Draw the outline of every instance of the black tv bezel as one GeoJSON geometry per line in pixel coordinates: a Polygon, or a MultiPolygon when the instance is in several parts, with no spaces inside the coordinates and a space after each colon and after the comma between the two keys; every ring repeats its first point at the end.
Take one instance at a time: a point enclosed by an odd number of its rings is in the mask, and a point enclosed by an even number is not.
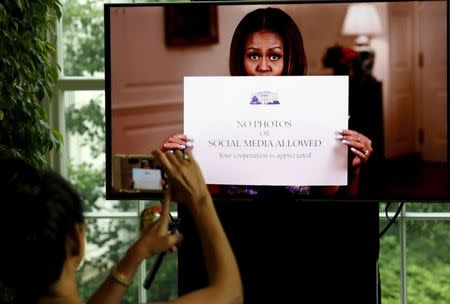
{"type": "MultiPolygon", "coordinates": [[[[256,1],[246,0],[242,1],[228,0],[205,1],[203,0],[192,0],[189,2],[157,2],[135,3],[104,3],[104,34],[105,80],[105,144],[106,168],[105,172],[106,190],[106,200],[160,200],[163,194],[159,192],[113,192],[112,181],[112,123],[111,106],[112,102],[111,97],[111,81],[110,12],[110,8],[117,7],[161,7],[165,6],[200,5],[282,5],[296,4],[357,3],[376,3],[399,2],[417,2],[421,0],[386,0],[382,1],[370,0],[363,1],[351,0],[346,1],[342,0],[306,0],[278,1],[274,0],[264,1],[256,1]]],[[[213,195],[213,199],[217,202],[247,202],[262,201],[285,200],[299,202],[325,202],[376,203],[380,202],[393,203],[397,202],[426,203],[450,203],[450,180],[448,177],[450,174],[450,166],[448,162],[450,156],[450,152],[448,146],[450,135],[448,131],[450,124],[450,110],[448,106],[449,68],[448,58],[449,36],[449,25],[448,6],[447,9],[447,172],[447,196],[402,196],[394,197],[355,195],[357,196],[294,196],[290,195],[271,197],[273,196],[253,196],[247,195],[243,196],[217,195],[213,195]]],[[[427,0],[439,2],[443,0],[427,0]]],[[[269,187],[284,187],[282,186],[266,186],[269,187]]]]}

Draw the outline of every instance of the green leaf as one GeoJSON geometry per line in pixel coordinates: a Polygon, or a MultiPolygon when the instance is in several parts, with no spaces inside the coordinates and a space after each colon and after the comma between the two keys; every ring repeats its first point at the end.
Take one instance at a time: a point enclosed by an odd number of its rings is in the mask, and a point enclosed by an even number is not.
{"type": "Polygon", "coordinates": [[[54,28],[55,16],[61,16],[61,6],[59,0],[13,0],[0,3],[0,125],[0,135],[2,143],[0,158],[6,155],[13,156],[21,156],[34,165],[41,167],[46,164],[47,153],[53,149],[58,149],[63,139],[61,133],[52,131],[48,125],[48,115],[44,107],[45,103],[41,102],[43,96],[51,96],[57,80],[58,67],[54,59],[55,49],[47,39],[49,32],[54,28]]]}
{"type": "Polygon", "coordinates": [[[2,19],[7,17],[7,14],[3,4],[0,4],[0,20],[4,21],[3,20],[5,19],[2,19]]]}
{"type": "Polygon", "coordinates": [[[12,22],[16,31],[20,30],[19,29],[19,25],[17,21],[13,20],[12,21],[12,22]]]}
{"type": "Polygon", "coordinates": [[[24,7],[24,5],[23,0],[15,0],[18,2],[16,2],[20,10],[23,11],[24,7]]]}
{"type": "Polygon", "coordinates": [[[64,138],[62,134],[57,130],[56,129],[52,129],[53,136],[54,135],[57,139],[58,141],[62,143],[64,142],[64,138]]]}

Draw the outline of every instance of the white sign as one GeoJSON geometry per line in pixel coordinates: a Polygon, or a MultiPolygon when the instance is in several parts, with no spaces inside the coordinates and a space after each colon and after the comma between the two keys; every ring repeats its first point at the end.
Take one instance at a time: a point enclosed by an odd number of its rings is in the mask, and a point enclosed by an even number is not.
{"type": "Polygon", "coordinates": [[[303,185],[307,186],[328,185],[347,185],[347,165],[348,147],[336,139],[337,131],[348,128],[348,76],[312,76],[214,77],[184,77],[184,133],[194,140],[193,154],[200,166],[207,184],[251,185],[303,185]]]}

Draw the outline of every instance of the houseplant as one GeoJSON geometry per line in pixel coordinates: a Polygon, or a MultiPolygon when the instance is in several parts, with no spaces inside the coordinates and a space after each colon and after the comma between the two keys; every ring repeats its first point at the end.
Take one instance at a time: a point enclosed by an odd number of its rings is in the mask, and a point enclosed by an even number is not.
{"type": "Polygon", "coordinates": [[[358,57],[358,53],[354,50],[352,48],[343,46],[337,44],[333,46],[328,48],[322,58],[322,62],[324,67],[333,69],[333,75],[345,75],[349,74],[352,66],[352,62],[358,57]]]}
{"type": "Polygon", "coordinates": [[[372,49],[368,48],[360,50],[356,50],[351,47],[336,44],[326,49],[327,50],[322,58],[322,63],[324,67],[333,69],[333,75],[347,75],[360,77],[361,76],[367,76],[371,75],[374,62],[374,52],[372,49]]]}
{"type": "Polygon", "coordinates": [[[61,16],[61,6],[59,0],[10,0],[0,4],[0,157],[22,157],[35,166],[42,167],[47,166],[47,154],[53,149],[57,150],[63,139],[61,133],[49,126],[48,117],[46,107],[51,98],[58,75],[58,67],[55,62],[55,49],[49,38],[53,33],[56,22],[61,16]]]}
{"type": "MultiPolygon", "coordinates": [[[[63,139],[61,133],[50,127],[46,108],[51,99],[55,84],[58,76],[58,67],[55,62],[55,49],[52,45],[49,38],[53,33],[57,21],[61,16],[61,6],[58,0],[9,0],[0,2],[0,158],[19,157],[38,167],[43,167],[47,165],[47,154],[52,150],[58,150],[63,139]]],[[[4,285],[0,275],[0,303],[14,303],[14,293],[4,285]]]]}

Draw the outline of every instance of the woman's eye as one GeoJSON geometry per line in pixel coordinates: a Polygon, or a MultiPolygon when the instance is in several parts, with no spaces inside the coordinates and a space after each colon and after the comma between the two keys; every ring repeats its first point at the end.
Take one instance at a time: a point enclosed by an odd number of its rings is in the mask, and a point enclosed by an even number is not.
{"type": "Polygon", "coordinates": [[[272,55],[268,58],[272,61],[276,61],[280,59],[282,57],[279,55],[274,55],[276,54],[272,55]]]}
{"type": "Polygon", "coordinates": [[[248,57],[250,60],[254,61],[259,59],[259,56],[256,54],[249,54],[248,57]]]}

